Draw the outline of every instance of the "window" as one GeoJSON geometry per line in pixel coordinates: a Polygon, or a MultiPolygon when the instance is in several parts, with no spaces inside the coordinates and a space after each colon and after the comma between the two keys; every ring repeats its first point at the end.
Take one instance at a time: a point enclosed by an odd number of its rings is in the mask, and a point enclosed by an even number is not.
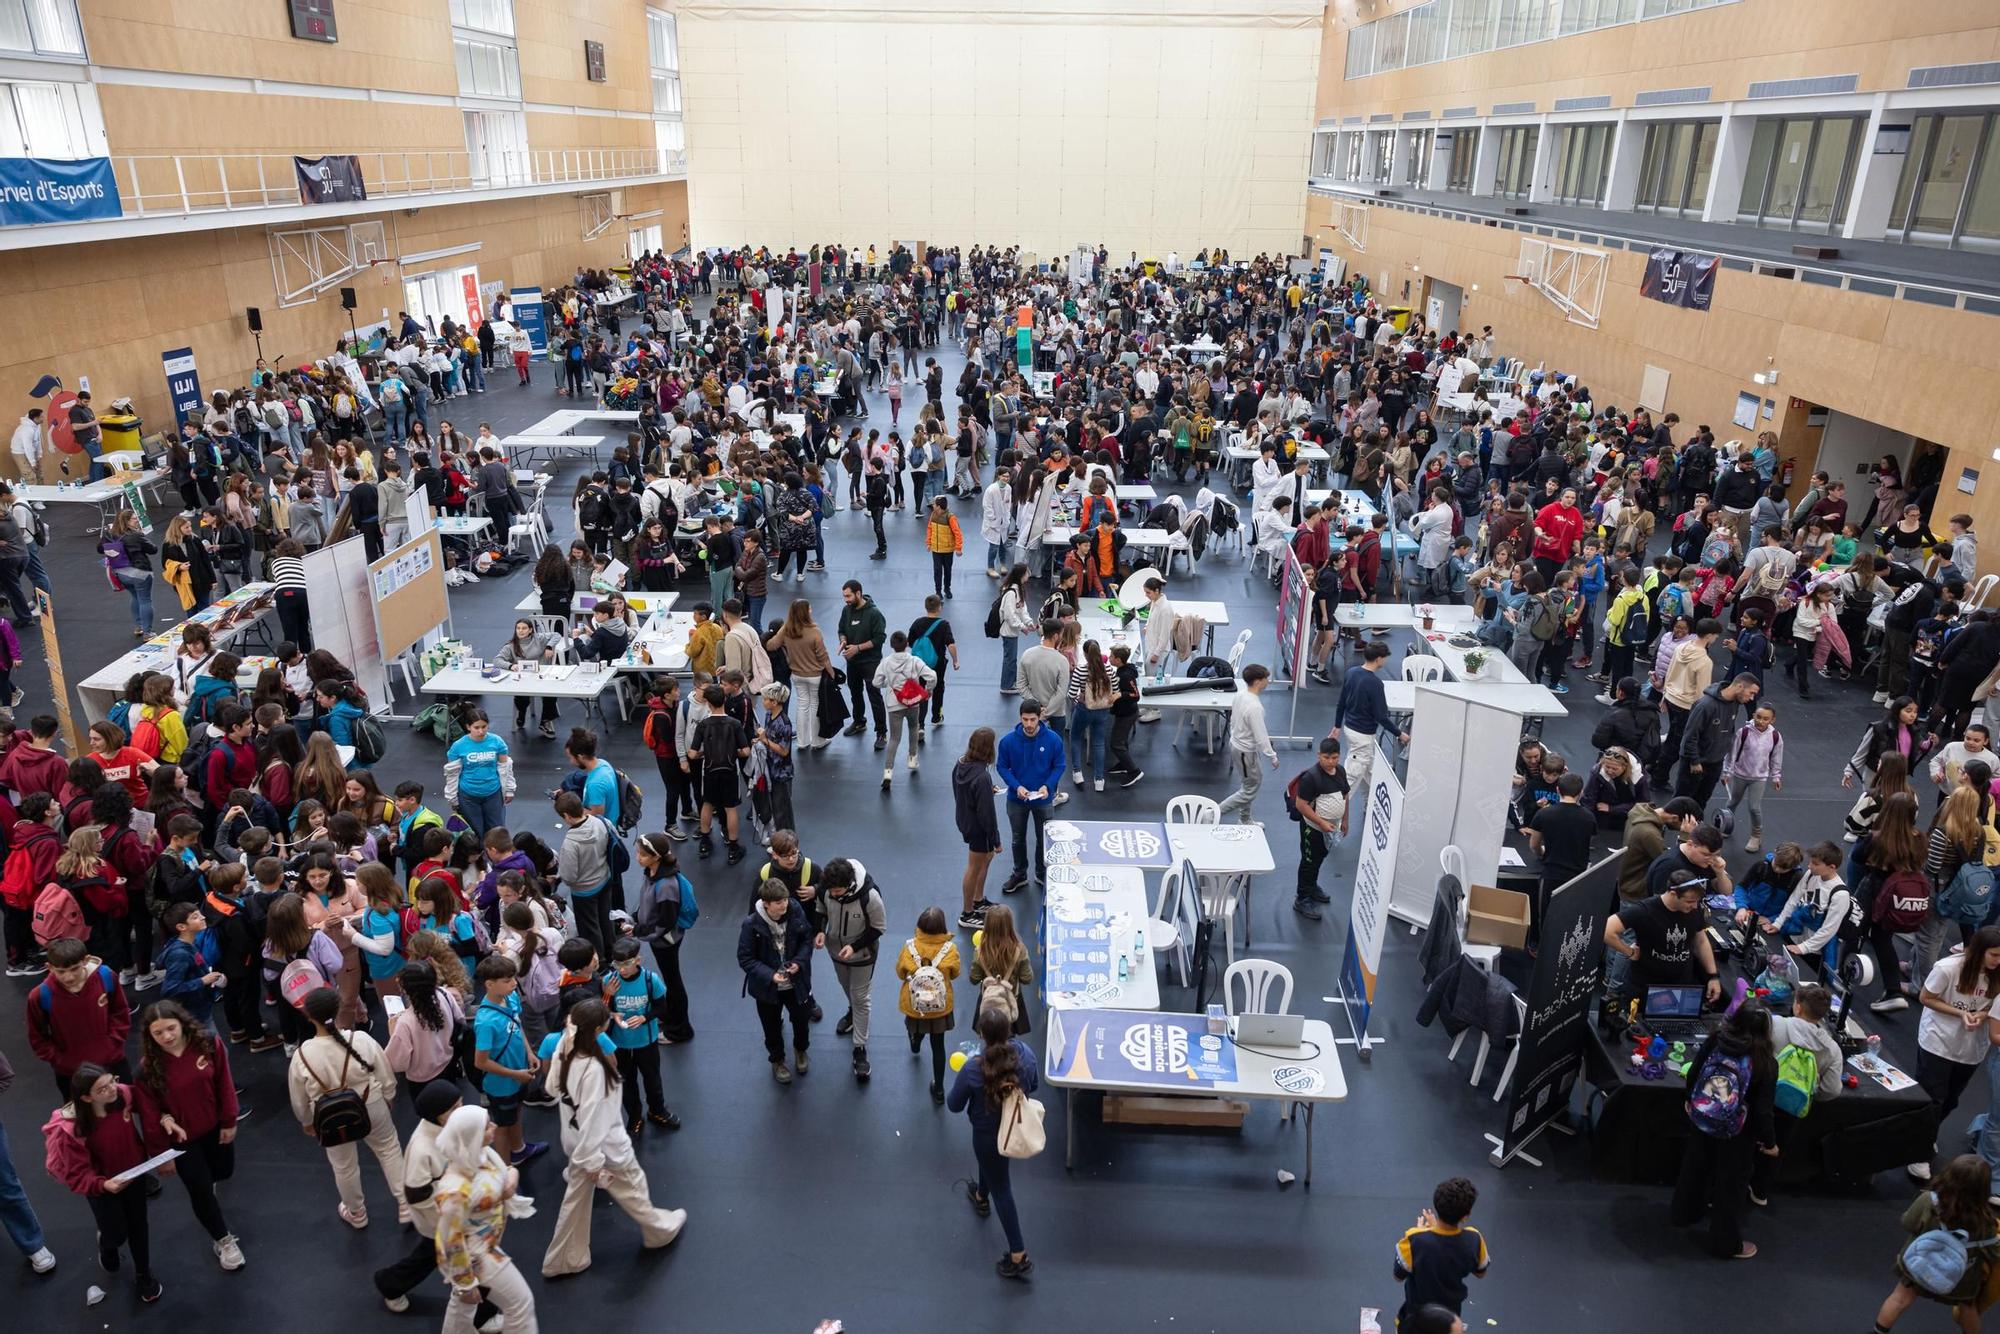
{"type": "Polygon", "coordinates": [[[1417,6],[1408,12],[1409,30],[1406,46],[1406,65],[1414,66],[1432,63],[1442,59],[1449,0],[1434,0],[1434,3],[1417,6]]]}
{"type": "Polygon", "coordinates": [[[655,120],[656,147],[662,155],[663,165],[671,158],[679,158],[685,151],[685,124],[676,120],[655,120]]]}
{"type": "Polygon", "coordinates": [[[1699,216],[1704,209],[1719,129],[1719,122],[1660,122],[1647,125],[1634,209],[1680,216],[1699,216]]]}
{"type": "Polygon", "coordinates": [[[1601,206],[1604,199],[1611,154],[1611,139],[1616,127],[1606,124],[1561,127],[1557,147],[1557,176],[1554,195],[1561,203],[1601,206]]]}
{"type": "Polygon", "coordinates": [[[1312,166],[1310,174],[1315,177],[1327,177],[1335,174],[1338,157],[1338,132],[1329,131],[1315,133],[1313,140],[1312,166]]]}
{"type": "Polygon", "coordinates": [[[1498,25],[1494,46],[1502,48],[1545,40],[1552,35],[1556,0],[1500,0],[1498,25]]]}
{"type": "Polygon", "coordinates": [[[647,12],[649,55],[651,67],[656,70],[675,71],[679,70],[678,53],[677,20],[673,13],[649,8],[647,12]]]}
{"type": "Polygon", "coordinates": [[[529,184],[533,180],[524,113],[513,111],[466,111],[465,116],[466,140],[473,182],[480,187],[529,184]]]}
{"type": "Polygon", "coordinates": [[[1630,22],[1637,18],[1638,0],[1564,0],[1561,14],[1560,35],[1565,36],[1630,22]]]}
{"type": "Polygon", "coordinates": [[[512,37],[515,33],[512,0],[450,0],[450,14],[454,26],[512,37]]]}
{"type": "Polygon", "coordinates": [[[1450,164],[1446,188],[1452,192],[1469,193],[1473,190],[1475,170],[1481,131],[1477,128],[1461,128],[1452,132],[1450,164]]]}
{"type": "Polygon", "coordinates": [[[626,255],[628,260],[636,260],[643,254],[663,251],[663,230],[660,224],[656,223],[628,230],[628,243],[626,255]]]}
{"type": "Polygon", "coordinates": [[[1342,179],[1357,180],[1362,177],[1362,157],[1365,135],[1359,132],[1343,134],[1344,146],[1343,164],[1339,174],[1342,179]]]}
{"type": "Polygon", "coordinates": [[[84,49],[75,0],[0,0],[0,50],[40,55],[83,57],[84,49]]]}
{"type": "Polygon", "coordinates": [[[1735,0],[1644,0],[1641,18],[1650,19],[1675,15],[1734,1],[1735,0]]]}
{"type": "Polygon", "coordinates": [[[518,52],[511,46],[459,38],[454,38],[454,51],[458,72],[460,91],[463,95],[503,99],[518,99],[520,95],[518,52]]]}
{"type": "Polygon", "coordinates": [[[1738,214],[1739,219],[1767,227],[1827,232],[1837,226],[1844,214],[1862,122],[1858,116],[1761,120],[1755,129],[1738,214]]]}
{"type": "Polygon", "coordinates": [[[1889,225],[1892,238],[1928,244],[1992,249],[2000,237],[2000,143],[1996,143],[2000,119],[1991,113],[1944,113],[1919,116],[1915,123],[1910,148],[1897,189],[1889,225]]]}
{"type": "Polygon", "coordinates": [[[1371,145],[1370,151],[1371,179],[1379,184],[1388,184],[1392,178],[1394,158],[1395,131],[1376,131],[1370,133],[1371,145]]]}
{"type": "Polygon", "coordinates": [[[1409,133],[1406,147],[1404,179],[1411,187],[1421,189],[1426,187],[1430,173],[1433,133],[1429,128],[1409,133]]]}
{"type": "Polygon", "coordinates": [[[1501,130],[1494,193],[1503,197],[1518,199],[1527,197],[1531,188],[1539,137],[1539,126],[1505,128],[1501,130]]]}
{"type": "Polygon", "coordinates": [[[1455,0],[1447,27],[1447,58],[1458,58],[1492,49],[1494,25],[1497,14],[1497,0],[1455,0]]]}
{"type": "Polygon", "coordinates": [[[1367,24],[1349,30],[1344,69],[1344,78],[1351,79],[1365,77],[1374,72],[1373,60],[1374,24],[1367,24]]]}
{"type": "Polygon", "coordinates": [[[103,155],[101,137],[94,141],[85,103],[94,96],[88,85],[41,83],[0,83],[0,156],[76,159],[103,155]]]}

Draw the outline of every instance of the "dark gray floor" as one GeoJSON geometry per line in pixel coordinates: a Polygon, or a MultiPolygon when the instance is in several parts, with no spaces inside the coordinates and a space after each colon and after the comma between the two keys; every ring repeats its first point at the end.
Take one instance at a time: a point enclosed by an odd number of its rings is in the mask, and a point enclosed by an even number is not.
{"type": "MultiPolygon", "coordinates": [[[[873,1084],[857,1090],[831,1015],[815,1032],[815,1070],[788,1090],[772,1085],[733,951],[757,861],[727,869],[720,860],[689,864],[704,910],[682,953],[699,1040],[664,1054],[669,1095],[687,1128],[640,1146],[658,1200],[691,1211],[687,1234],[665,1255],[642,1254],[628,1220],[601,1205],[594,1270],[556,1285],[534,1278],[545,1328],[672,1312],[670,1329],[796,1332],[836,1315],[852,1330],[1083,1328],[1238,1331],[1279,1326],[1349,1329],[1359,1306],[1397,1307],[1390,1248],[1443,1176],[1465,1173],[1485,1192],[1476,1215],[1496,1259],[1467,1312],[1468,1327],[1685,1331],[1691,1310],[1778,1308],[1783,1329],[1857,1328],[1881,1295],[1909,1189],[1898,1174],[1861,1198],[1782,1196],[1748,1228],[1765,1252],[1751,1265],[1719,1266],[1666,1223],[1666,1191],[1592,1182],[1577,1141],[1543,1142],[1548,1166],[1489,1169],[1482,1134],[1499,1128],[1500,1109],[1444,1059],[1445,1038],[1416,1026],[1415,938],[1395,928],[1386,949],[1376,1029],[1386,1040],[1369,1070],[1348,1061],[1349,1101],[1320,1115],[1316,1188],[1279,1190],[1277,1169],[1303,1173],[1303,1130],[1260,1105],[1239,1137],[1085,1130],[1074,1175],[1064,1175],[1059,1115],[1047,1154],[1016,1172],[1024,1227],[1038,1266],[1032,1287],[1001,1283],[990,1267],[1003,1248],[998,1222],[974,1219],[954,1183],[972,1169],[966,1124],[932,1106],[896,1023],[894,978],[877,979],[873,1084]]],[[[215,1319],[344,1330],[387,1323],[365,1274],[404,1249],[379,1173],[364,1165],[375,1222],[358,1235],[336,1220],[331,1175],[283,1107],[283,1060],[277,1052],[239,1063],[255,1107],[224,1202],[250,1263],[239,1276],[219,1272],[174,1183],[154,1207],[156,1256],[168,1293],[147,1324],[215,1319]]],[[[845,740],[803,763],[796,803],[809,856],[859,855],[885,886],[896,940],[926,904],[955,905],[963,856],[949,816],[948,769],[974,725],[1011,726],[1011,702],[996,694],[998,651],[978,631],[990,597],[974,535],[952,608],[968,669],[952,681],[948,725],[931,735],[923,771],[884,800],[868,740],[845,740]]],[[[30,1058],[13,1002],[0,1041],[22,1076],[0,1111],[61,1267],[48,1279],[20,1270],[4,1284],[25,1329],[83,1328],[83,1288],[97,1280],[88,1211],[43,1173],[39,1127],[48,1113],[46,1072],[30,1058]]],[[[1806,841],[1832,835],[1845,804],[1837,768],[1872,709],[1851,687],[1814,700],[1810,718],[1781,691],[1781,722],[1789,738],[1788,791],[1770,799],[1773,832],[1806,841]]],[[[1344,904],[1315,925],[1289,912],[1290,833],[1274,778],[1256,809],[1278,834],[1280,871],[1256,893],[1256,951],[1292,968],[1304,1012],[1324,1017],[1343,938],[1344,904]]],[[[869,562],[865,519],[844,512],[829,523],[828,570],[805,585],[823,625],[835,619],[840,581],[854,575],[873,586],[894,627],[918,614],[929,570],[909,513],[899,516],[890,565],[869,562]]],[[[55,567],[71,680],[130,643],[122,599],[107,596],[75,514],[60,514],[55,567]]],[[[1174,793],[1224,793],[1219,762],[1169,750],[1170,727],[1141,728],[1142,786],[1074,799],[1074,817],[1157,816],[1174,793]]],[[[1235,554],[1212,558],[1176,589],[1230,602],[1236,624],[1255,628],[1250,662],[1271,654],[1271,594],[1235,554]]],[[[496,380],[493,394],[449,405],[458,425],[517,429],[560,404],[545,381],[521,393],[496,380]]],[[[497,646],[528,583],[525,571],[504,584],[452,590],[461,635],[497,646]]],[[[508,1230],[509,1247],[535,1276],[560,1193],[558,1151],[527,1173],[543,1213],[508,1230]]],[[[516,737],[524,794],[552,787],[562,761],[556,744],[516,737]]],[[[437,780],[440,747],[401,736],[377,773],[437,780]]],[[[1597,708],[1581,689],[1568,697],[1577,715],[1548,727],[1550,744],[1583,761],[1597,708]]],[[[635,728],[619,728],[608,750],[661,800],[635,728]]],[[[122,1282],[89,1320],[124,1329],[141,1309],[122,1282]]],[[[1321,733],[1331,722],[1333,692],[1313,688],[1299,709],[1302,732],[1321,733]]],[[[40,666],[23,669],[24,717],[47,703],[40,666]]],[[[401,1323],[416,1329],[441,1318],[440,1284],[401,1323]]],[[[1343,900],[1353,856],[1345,852],[1325,884],[1343,900]]],[[[553,1116],[530,1112],[531,1135],[556,1140],[553,1116]]],[[[554,818],[523,802],[524,825],[548,827],[554,818]]],[[[1278,779],[1304,767],[1304,752],[1287,751],[1278,779]]],[[[1890,1045],[1905,1046],[1915,1020],[1905,1015],[1890,1045]]],[[[960,359],[941,350],[948,384],[960,359]]],[[[1291,702],[1271,693],[1274,722],[1291,702]]]]}

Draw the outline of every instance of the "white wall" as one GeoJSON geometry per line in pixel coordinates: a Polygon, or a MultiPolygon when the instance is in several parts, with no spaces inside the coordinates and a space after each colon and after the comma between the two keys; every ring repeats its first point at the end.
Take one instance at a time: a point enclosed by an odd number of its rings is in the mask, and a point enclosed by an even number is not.
{"type": "Polygon", "coordinates": [[[678,6],[689,157],[690,227],[696,245],[848,243],[1018,244],[1047,258],[1100,241],[1118,256],[1226,246],[1235,254],[1297,253],[1302,237],[1323,7],[1314,0],[1016,0],[1004,7],[915,0],[698,0],[678,6]]]}
{"type": "Polygon", "coordinates": [[[1857,523],[1873,492],[1873,482],[1855,472],[1858,466],[1874,464],[1884,454],[1892,456],[1907,470],[1915,441],[1911,435],[1838,412],[1830,412],[1814,470],[1826,470],[1832,479],[1847,482],[1851,515],[1857,523]]]}

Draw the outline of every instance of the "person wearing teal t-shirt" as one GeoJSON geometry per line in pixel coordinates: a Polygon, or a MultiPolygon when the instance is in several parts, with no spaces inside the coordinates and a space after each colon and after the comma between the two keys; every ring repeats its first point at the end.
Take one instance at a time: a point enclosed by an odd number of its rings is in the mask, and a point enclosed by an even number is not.
{"type": "Polygon", "coordinates": [[[488,715],[477,708],[467,718],[467,733],[452,743],[447,752],[444,770],[446,798],[458,811],[481,839],[488,829],[507,824],[506,807],[515,794],[514,770],[507,741],[490,732],[488,715]]]}
{"type": "Polygon", "coordinates": [[[516,990],[517,978],[514,961],[502,955],[491,955],[479,963],[474,976],[484,995],[474,1011],[475,1052],[473,1062],[495,1131],[494,1146],[517,1168],[548,1150],[546,1142],[525,1143],[520,1125],[521,1103],[528,1086],[542,1063],[528,1049],[516,990]]]}
{"type": "Polygon", "coordinates": [[[622,1086],[621,1096],[628,1132],[637,1135],[646,1122],[667,1130],[678,1130],[681,1123],[665,1101],[660,1072],[658,1007],[668,992],[660,974],[643,966],[640,943],[629,936],[616,941],[610,950],[614,973],[607,980],[606,998],[613,1017],[608,1027],[622,1086]],[[641,1118],[641,1082],[646,1114],[641,1118]]]}

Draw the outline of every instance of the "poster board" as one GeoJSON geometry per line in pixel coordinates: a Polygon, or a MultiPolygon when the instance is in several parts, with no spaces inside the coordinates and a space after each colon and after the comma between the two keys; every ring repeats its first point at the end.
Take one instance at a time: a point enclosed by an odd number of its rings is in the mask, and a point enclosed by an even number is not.
{"type": "Polygon", "coordinates": [[[1454,844],[1464,853],[1469,883],[1495,884],[1522,723],[1521,716],[1510,710],[1421,685],[1417,688],[1405,781],[1404,808],[1387,911],[1415,927],[1428,927],[1434,905],[1441,850],[1454,844]]]}
{"type": "Polygon", "coordinates": [[[434,528],[410,540],[367,566],[369,594],[381,657],[392,660],[416,644],[450,617],[440,538],[434,528]]]}
{"type": "Polygon", "coordinates": [[[1403,789],[1389,764],[1378,764],[1371,769],[1368,791],[1355,795],[1366,803],[1358,823],[1361,845],[1353,880],[1353,896],[1340,973],[1339,994],[1362,1060],[1368,1060],[1372,1050],[1367,1027],[1376,991],[1386,924],[1386,906],[1395,869],[1402,822],[1403,789]]]}
{"type": "Polygon", "coordinates": [[[388,698],[387,676],[376,625],[364,543],[358,535],[308,553],[304,559],[308,591],[308,612],[315,647],[328,650],[350,668],[377,711],[388,698]]]}

